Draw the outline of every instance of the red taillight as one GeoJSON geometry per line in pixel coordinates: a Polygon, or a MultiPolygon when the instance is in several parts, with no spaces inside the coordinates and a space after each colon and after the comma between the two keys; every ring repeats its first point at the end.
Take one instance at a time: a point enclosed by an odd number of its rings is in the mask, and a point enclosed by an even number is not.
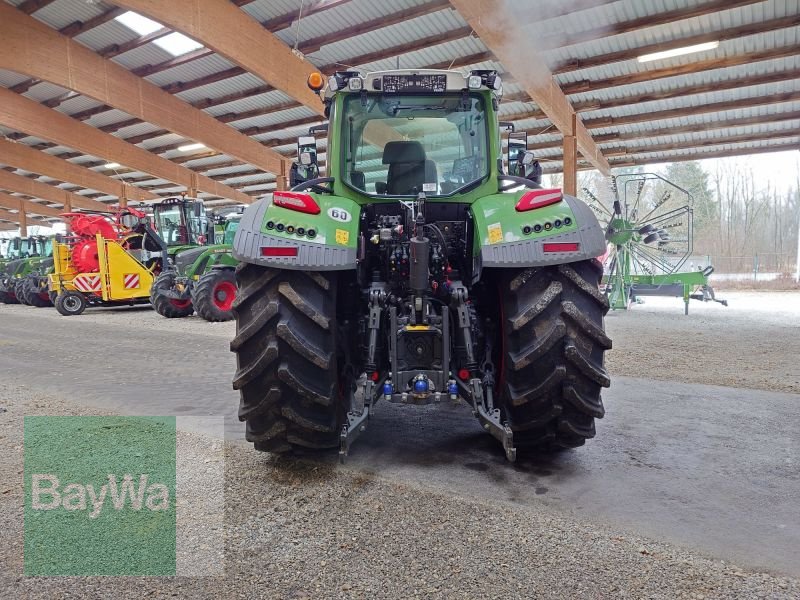
{"type": "Polygon", "coordinates": [[[297,257],[298,253],[298,247],[291,247],[282,246],[278,247],[261,247],[261,255],[267,257],[297,257]]]}
{"type": "Polygon", "coordinates": [[[580,243],[543,243],[543,251],[546,253],[573,252],[579,251],[580,243]]]}
{"type": "Polygon", "coordinates": [[[470,371],[466,369],[460,369],[458,372],[458,376],[462,381],[466,381],[469,380],[470,376],[470,371]]]}
{"type": "Polygon", "coordinates": [[[298,192],[282,191],[277,191],[273,193],[273,202],[276,206],[310,214],[318,214],[322,211],[319,206],[312,197],[308,194],[298,192]]]}
{"type": "Polygon", "coordinates": [[[373,382],[377,382],[379,378],[379,374],[377,371],[371,373],[370,378],[373,382]]]}
{"type": "Polygon", "coordinates": [[[563,198],[562,190],[554,189],[543,189],[539,190],[532,190],[524,193],[517,203],[515,208],[519,212],[523,212],[548,206],[560,202],[563,198]]]}

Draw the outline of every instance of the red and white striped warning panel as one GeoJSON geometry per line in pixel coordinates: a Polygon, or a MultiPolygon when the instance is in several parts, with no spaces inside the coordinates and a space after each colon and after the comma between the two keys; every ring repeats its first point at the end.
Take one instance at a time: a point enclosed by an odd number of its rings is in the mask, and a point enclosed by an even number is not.
{"type": "Polygon", "coordinates": [[[76,289],[83,292],[99,292],[101,289],[101,275],[79,275],[74,278],[73,283],[76,289]]]}
{"type": "Polygon", "coordinates": [[[140,279],[139,274],[135,273],[125,274],[123,278],[124,288],[127,289],[136,289],[140,287],[140,279]]]}

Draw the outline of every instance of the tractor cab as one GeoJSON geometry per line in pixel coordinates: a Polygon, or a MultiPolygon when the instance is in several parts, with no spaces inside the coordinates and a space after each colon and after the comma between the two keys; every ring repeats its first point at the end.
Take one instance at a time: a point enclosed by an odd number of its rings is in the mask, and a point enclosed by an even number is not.
{"type": "Polygon", "coordinates": [[[53,250],[53,236],[33,236],[28,239],[28,257],[48,257],[52,256],[53,250]]]}
{"type": "Polygon", "coordinates": [[[168,247],[205,245],[213,242],[213,234],[209,240],[209,230],[213,231],[213,225],[206,212],[204,204],[201,200],[181,196],[166,199],[152,206],[154,227],[156,231],[168,247]]]}
{"type": "Polygon", "coordinates": [[[27,257],[29,250],[29,238],[16,237],[10,241],[7,251],[7,260],[13,260],[27,257]]]}

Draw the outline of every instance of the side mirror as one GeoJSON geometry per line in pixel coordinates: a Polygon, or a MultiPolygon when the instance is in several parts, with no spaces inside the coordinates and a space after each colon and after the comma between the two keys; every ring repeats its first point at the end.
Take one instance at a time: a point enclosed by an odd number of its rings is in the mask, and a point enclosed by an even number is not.
{"type": "Polygon", "coordinates": [[[302,136],[298,138],[298,160],[301,165],[307,167],[318,164],[317,157],[316,139],[312,136],[302,136]]]}
{"type": "Polygon", "coordinates": [[[508,137],[507,158],[509,174],[515,176],[524,177],[524,170],[520,163],[527,151],[528,146],[527,133],[523,132],[511,132],[508,137]]]}
{"type": "Polygon", "coordinates": [[[202,216],[203,212],[203,206],[201,202],[196,202],[193,204],[193,208],[194,216],[198,218],[202,216]]]}
{"type": "Polygon", "coordinates": [[[301,183],[319,177],[319,170],[316,143],[316,139],[312,136],[302,136],[298,138],[297,151],[298,161],[292,164],[289,176],[290,189],[301,183]]]}

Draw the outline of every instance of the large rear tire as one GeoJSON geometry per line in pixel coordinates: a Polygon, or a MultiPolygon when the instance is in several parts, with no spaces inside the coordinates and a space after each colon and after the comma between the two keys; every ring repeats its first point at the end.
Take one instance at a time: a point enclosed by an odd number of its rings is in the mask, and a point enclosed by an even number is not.
{"type": "Polygon", "coordinates": [[[154,281],[151,287],[150,294],[150,300],[151,304],[157,313],[167,318],[181,318],[191,316],[194,311],[191,300],[179,300],[168,297],[163,293],[173,289],[175,282],[175,274],[169,271],[160,274],[154,281]]]}
{"type": "Polygon", "coordinates": [[[514,433],[514,444],[521,449],[555,449],[582,446],[586,440],[595,436],[595,419],[605,416],[600,393],[602,387],[608,387],[611,381],[604,367],[604,352],[611,348],[611,341],[604,332],[603,318],[608,310],[608,301],[599,289],[602,267],[595,259],[560,266],[535,269],[508,270],[501,279],[500,292],[502,307],[502,359],[500,389],[500,399],[503,415],[514,433]]]}
{"type": "Polygon", "coordinates": [[[26,305],[30,305],[30,302],[26,295],[26,291],[24,287],[25,278],[19,278],[14,280],[14,294],[17,299],[21,304],[26,305]]]}
{"type": "Polygon", "coordinates": [[[37,282],[37,278],[29,276],[24,279],[23,288],[23,292],[27,304],[37,307],[46,307],[52,305],[47,291],[42,291],[37,282]]]}
{"type": "Polygon", "coordinates": [[[338,385],[336,315],[337,273],[277,270],[244,263],[235,270],[239,292],[233,308],[237,326],[236,336],[231,343],[231,350],[237,354],[237,368],[232,387],[240,391],[239,419],[246,422],[246,437],[257,450],[281,453],[297,448],[320,449],[336,447],[345,412],[338,385]]]}
{"type": "Polygon", "coordinates": [[[200,277],[192,290],[192,303],[197,315],[208,321],[215,322],[229,321],[234,318],[232,309],[236,296],[237,287],[235,274],[232,269],[215,269],[200,277]]]}

